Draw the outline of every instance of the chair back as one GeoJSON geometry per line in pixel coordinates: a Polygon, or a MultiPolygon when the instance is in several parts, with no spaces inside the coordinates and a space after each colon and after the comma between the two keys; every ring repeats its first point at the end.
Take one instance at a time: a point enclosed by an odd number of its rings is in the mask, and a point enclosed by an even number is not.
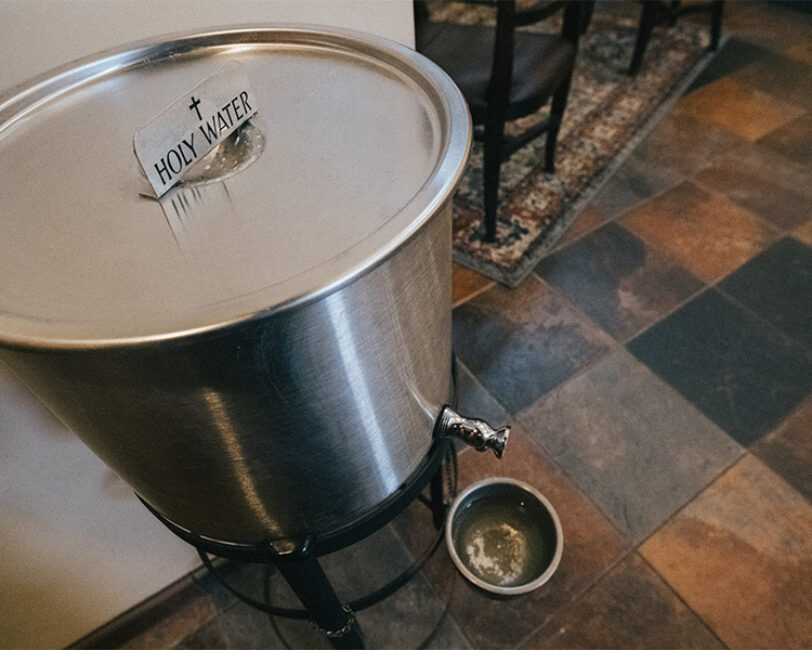
{"type": "Polygon", "coordinates": [[[514,35],[516,28],[540,22],[563,10],[562,37],[571,42],[576,51],[581,30],[581,17],[582,3],[577,0],[556,0],[535,5],[527,8],[517,9],[515,0],[487,0],[476,4],[492,4],[496,6],[496,22],[491,74],[486,97],[488,109],[503,115],[509,101],[513,72],[514,44],[514,35]]]}

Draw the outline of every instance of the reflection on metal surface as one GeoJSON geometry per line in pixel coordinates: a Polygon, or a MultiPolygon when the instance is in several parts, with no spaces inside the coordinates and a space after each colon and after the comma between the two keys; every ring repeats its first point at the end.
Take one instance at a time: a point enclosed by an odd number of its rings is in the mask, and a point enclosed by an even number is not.
{"type": "Polygon", "coordinates": [[[202,185],[194,185],[182,184],[166,193],[159,201],[175,241],[185,260],[190,263],[195,261],[205,264],[211,259],[213,250],[225,240],[232,238],[241,231],[241,224],[225,182],[202,185]]]}
{"type": "Polygon", "coordinates": [[[235,479],[249,508],[257,519],[265,528],[270,536],[278,537],[282,534],[278,523],[266,508],[247,462],[246,453],[241,443],[239,433],[228,413],[227,406],[216,392],[208,388],[202,388],[201,393],[203,400],[208,406],[208,411],[211,418],[217,425],[217,431],[219,435],[235,479]]]}
{"type": "Polygon", "coordinates": [[[506,426],[495,430],[487,423],[482,420],[464,417],[446,406],[441,415],[441,433],[445,436],[457,438],[481,452],[491,448],[497,458],[501,458],[507,443],[510,432],[510,427],[506,426]]]}
{"type": "Polygon", "coordinates": [[[265,147],[265,140],[262,131],[260,118],[256,117],[239,128],[205,156],[189,170],[180,186],[189,186],[224,180],[245,169],[258,160],[265,147]]]}
{"type": "Polygon", "coordinates": [[[365,367],[359,354],[352,330],[353,321],[345,310],[344,297],[340,292],[325,298],[327,313],[334,332],[343,367],[343,373],[352,393],[356,407],[359,412],[359,421],[365,426],[375,461],[374,466],[379,481],[388,491],[394,491],[398,486],[400,481],[388,448],[386,433],[380,423],[370,392],[369,380],[365,373],[365,367]]]}

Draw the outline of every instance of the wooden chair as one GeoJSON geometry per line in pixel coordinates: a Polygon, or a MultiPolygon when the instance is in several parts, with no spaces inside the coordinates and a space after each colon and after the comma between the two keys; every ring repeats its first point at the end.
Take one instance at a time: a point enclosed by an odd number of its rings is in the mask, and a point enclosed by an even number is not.
{"type": "Polygon", "coordinates": [[[635,47],[629,70],[629,75],[635,75],[640,69],[646,49],[651,37],[654,28],[660,24],[674,25],[679,16],[691,13],[709,12],[711,17],[710,28],[711,40],[709,49],[716,50],[720,39],[723,10],[723,0],[713,0],[683,5],[680,0],[672,0],[668,3],[664,0],[642,0],[642,6],[635,47]]]}
{"type": "Polygon", "coordinates": [[[548,172],[553,172],[557,136],[566,106],[582,23],[579,3],[572,0],[547,1],[518,11],[514,0],[472,0],[477,4],[491,5],[496,11],[496,27],[433,22],[420,19],[420,9],[416,11],[416,37],[417,49],[444,69],[459,86],[469,105],[475,126],[475,138],[484,142],[484,175],[485,241],[495,240],[500,167],[515,151],[546,131],[545,167],[548,172]],[[505,133],[505,122],[527,116],[540,108],[552,99],[549,119],[512,138],[505,133]],[[516,29],[549,18],[559,12],[563,13],[561,33],[543,34],[516,29]]]}

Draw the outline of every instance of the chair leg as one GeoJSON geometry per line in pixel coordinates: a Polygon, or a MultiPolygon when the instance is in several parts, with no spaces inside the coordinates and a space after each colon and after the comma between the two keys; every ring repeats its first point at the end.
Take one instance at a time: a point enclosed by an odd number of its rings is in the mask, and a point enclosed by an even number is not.
{"type": "Polygon", "coordinates": [[[502,160],[502,151],[504,127],[504,122],[497,121],[486,124],[484,144],[484,195],[485,223],[486,227],[484,240],[488,242],[495,242],[498,201],[500,171],[502,160]]]}
{"type": "Polygon", "coordinates": [[[723,0],[713,0],[711,7],[711,41],[709,47],[709,49],[713,51],[717,50],[720,38],[723,13],[723,0]]]}
{"type": "Polygon", "coordinates": [[[590,23],[594,12],[595,6],[597,0],[588,0],[582,4],[581,13],[581,18],[579,28],[580,35],[584,35],[588,29],[590,23]]]}
{"type": "Polygon", "coordinates": [[[549,125],[546,136],[545,149],[545,171],[549,173],[554,173],[555,169],[555,153],[558,134],[566,107],[572,78],[572,73],[571,71],[554,93],[550,111],[549,125]]]}
{"type": "Polygon", "coordinates": [[[648,44],[658,17],[659,7],[657,3],[650,0],[642,2],[642,8],[640,22],[638,28],[635,47],[628,73],[633,76],[637,74],[641,66],[646,48],[648,44]]]}
{"type": "Polygon", "coordinates": [[[673,28],[676,24],[679,13],[678,13],[681,6],[681,0],[672,0],[668,12],[668,26],[673,28]]]}

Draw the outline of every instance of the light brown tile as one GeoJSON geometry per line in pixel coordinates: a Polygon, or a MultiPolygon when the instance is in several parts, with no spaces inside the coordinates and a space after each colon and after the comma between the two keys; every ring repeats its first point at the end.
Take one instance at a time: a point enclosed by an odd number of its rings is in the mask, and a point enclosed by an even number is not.
{"type": "Polygon", "coordinates": [[[495,283],[493,281],[477,272],[454,263],[452,269],[452,302],[454,306],[461,304],[477,295],[495,283]]]}
{"type": "Polygon", "coordinates": [[[770,54],[750,64],[742,67],[732,73],[731,78],[749,87],[765,93],[771,97],[784,103],[790,103],[803,108],[809,107],[812,102],[812,84],[808,83],[812,68],[806,64],[780,54],[770,54]]]}
{"type": "Polygon", "coordinates": [[[777,129],[803,114],[803,107],[776,99],[765,93],[729,78],[723,78],[698,89],[681,99],[676,109],[679,114],[691,116],[720,126],[748,141],[754,141],[777,129]]]}
{"type": "Polygon", "coordinates": [[[808,40],[805,42],[798,43],[788,48],[784,52],[785,55],[796,60],[809,65],[812,65],[812,41],[808,40]]]}
{"type": "Polygon", "coordinates": [[[732,647],[808,648],[812,643],[812,561],[812,505],[757,459],[748,455],[712,485],[641,547],[641,553],[699,616],[703,618],[726,644],[732,647]]]}
{"type": "Polygon", "coordinates": [[[581,213],[567,230],[556,246],[556,251],[575,241],[596,228],[606,222],[607,218],[605,212],[595,205],[590,203],[581,213]]]}
{"type": "Polygon", "coordinates": [[[777,236],[776,232],[744,208],[721,196],[704,190],[692,183],[686,182],[631,211],[620,223],[652,245],[668,251],[686,268],[705,282],[712,283],[728,274],[762,250],[777,236]]]}
{"type": "MultiPolygon", "coordinates": [[[[677,112],[670,115],[657,125],[656,129],[638,146],[632,157],[638,169],[653,170],[655,174],[665,178],[668,171],[675,177],[690,175],[708,163],[712,158],[721,154],[742,143],[742,139],[725,129],[711,123],[677,112]]],[[[658,191],[648,193],[644,198],[651,196],[671,187],[677,183],[672,183],[666,187],[659,186],[658,191]]],[[[646,174],[651,175],[651,170],[646,174]]],[[[596,199],[600,199],[601,193],[596,199]]]]}
{"type": "Polygon", "coordinates": [[[635,554],[625,560],[585,594],[568,607],[563,609],[525,645],[529,648],[720,648],[724,647],[695,614],[690,611],[658,576],[635,554]]]}
{"type": "Polygon", "coordinates": [[[809,220],[803,225],[797,228],[793,234],[796,238],[808,245],[812,247],[812,216],[810,216],[809,220]]]}
{"type": "MultiPolygon", "coordinates": [[[[593,583],[628,551],[626,544],[597,508],[531,443],[519,426],[513,429],[504,457],[497,461],[491,453],[483,454],[470,450],[461,455],[459,462],[459,491],[478,480],[493,476],[509,476],[526,482],[535,487],[549,499],[560,517],[564,538],[564,548],[561,564],[549,582],[534,592],[515,599],[495,600],[478,591],[457,574],[443,545],[425,569],[441,598],[450,598],[449,611],[475,648],[503,648],[515,646],[546,622],[560,608],[568,606],[572,599],[593,583]]],[[[395,523],[396,530],[413,555],[423,550],[433,531],[427,509],[420,504],[414,504],[395,523]]]]}
{"type": "Polygon", "coordinates": [[[790,230],[805,222],[812,210],[812,183],[809,170],[785,157],[760,144],[743,143],[731,151],[716,158],[706,167],[695,175],[694,179],[704,186],[722,194],[783,230],[790,230]]]}

